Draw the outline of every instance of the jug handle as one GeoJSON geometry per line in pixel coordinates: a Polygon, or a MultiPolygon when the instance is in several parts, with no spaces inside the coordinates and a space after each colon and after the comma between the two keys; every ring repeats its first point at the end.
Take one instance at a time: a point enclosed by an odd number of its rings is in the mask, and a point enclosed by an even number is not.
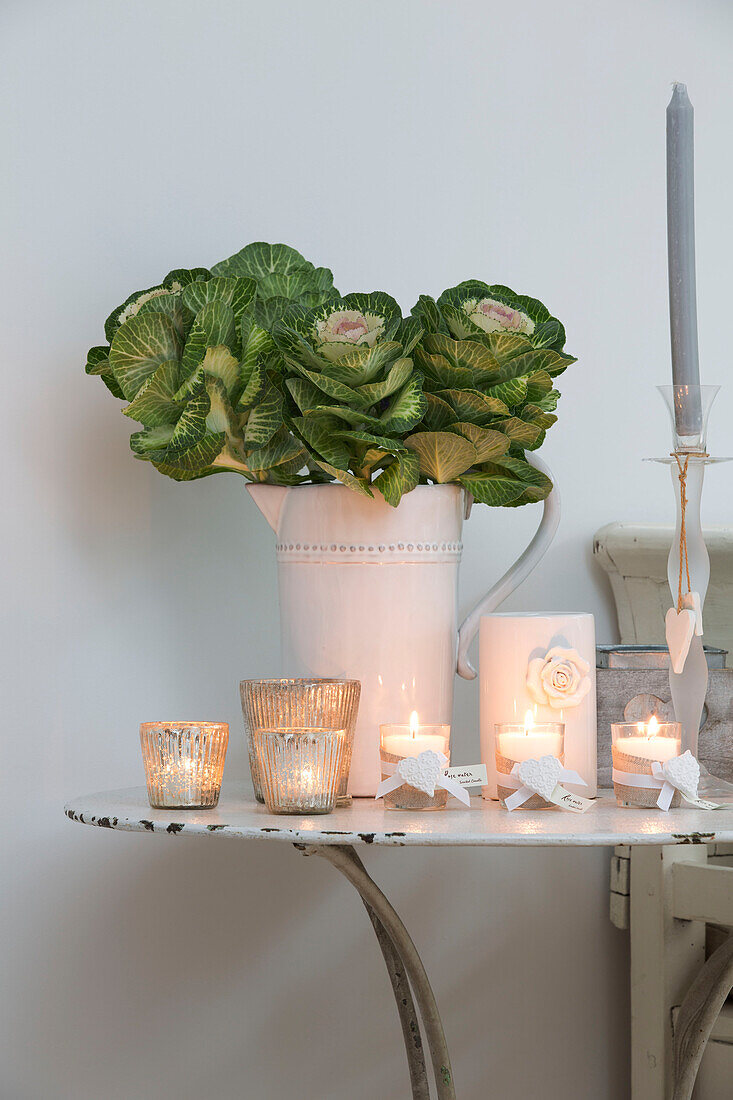
{"type": "Polygon", "coordinates": [[[458,633],[457,674],[466,679],[476,678],[476,671],[468,659],[468,650],[477,633],[481,617],[493,611],[526,579],[541,560],[556,534],[560,519],[560,496],[549,468],[536,454],[526,453],[526,460],[553,481],[553,489],[543,503],[543,514],[534,536],[522,554],[463,621],[458,633]]]}

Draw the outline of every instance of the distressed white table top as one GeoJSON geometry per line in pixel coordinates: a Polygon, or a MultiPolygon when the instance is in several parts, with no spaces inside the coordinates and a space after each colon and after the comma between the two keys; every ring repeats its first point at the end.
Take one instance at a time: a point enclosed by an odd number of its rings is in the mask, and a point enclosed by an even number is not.
{"type": "Polygon", "coordinates": [[[470,810],[457,807],[435,812],[404,812],[384,810],[381,802],[356,798],[352,806],[327,815],[301,816],[272,815],[253,801],[243,785],[225,785],[218,808],[211,810],[152,810],[143,787],[92,794],[68,803],[64,811],[71,820],[94,826],[127,831],[281,841],[308,844],[373,844],[391,846],[614,846],[620,844],[664,844],[733,841],[733,808],[709,812],[684,807],[672,811],[619,809],[611,793],[604,791],[585,815],[578,815],[556,810],[506,812],[498,803],[473,798],[470,810]]]}

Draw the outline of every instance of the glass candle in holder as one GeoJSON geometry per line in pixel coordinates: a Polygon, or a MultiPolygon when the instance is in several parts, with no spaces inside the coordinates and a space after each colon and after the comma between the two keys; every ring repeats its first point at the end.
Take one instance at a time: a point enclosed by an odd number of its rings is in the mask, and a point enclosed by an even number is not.
{"type": "MultiPolygon", "coordinates": [[[[662,723],[653,715],[648,722],[628,723],[612,723],[612,752],[614,776],[614,790],[618,806],[650,808],[656,805],[659,794],[659,788],[644,788],[625,783],[617,777],[622,773],[627,773],[652,776],[652,762],[662,763],[681,754],[681,724],[674,722],[662,723]]],[[[671,804],[672,808],[680,805],[680,794],[675,790],[671,804]]]]}
{"type": "MultiPolygon", "coordinates": [[[[413,711],[408,724],[384,724],[380,726],[380,757],[382,765],[382,779],[394,775],[400,759],[415,757],[428,750],[445,755],[449,764],[450,725],[444,724],[420,725],[417,712],[413,711]]],[[[445,808],[447,800],[447,791],[438,787],[432,796],[421,790],[408,784],[404,784],[395,790],[384,794],[383,799],[386,808],[405,810],[433,810],[445,808]]]]}
{"type": "MultiPolygon", "coordinates": [[[[548,723],[535,723],[532,712],[528,710],[523,723],[495,723],[495,753],[498,796],[502,803],[518,788],[502,786],[502,775],[510,774],[515,764],[530,759],[537,759],[549,755],[555,757],[564,765],[564,724],[552,722],[548,723]]],[[[534,794],[522,805],[522,809],[536,809],[547,808],[553,805],[540,795],[534,794]]]]}
{"type": "Polygon", "coordinates": [[[147,722],[140,725],[140,737],[149,801],[153,808],[214,808],[218,803],[227,748],[229,727],[227,723],[207,722],[147,722]]]}
{"type": "Polygon", "coordinates": [[[292,727],[280,729],[255,729],[251,734],[265,805],[269,812],[277,814],[314,814],[331,813],[336,801],[347,738],[346,730],[292,727]]]}
{"type": "Polygon", "coordinates": [[[281,678],[277,679],[244,680],[240,684],[240,691],[249,759],[255,797],[258,802],[265,802],[264,780],[260,773],[259,757],[255,748],[254,734],[258,731],[281,731],[290,730],[335,731],[343,734],[343,749],[340,755],[340,773],[338,777],[336,800],[336,806],[349,805],[351,800],[347,790],[353,743],[358,713],[361,685],[358,680],[315,678],[281,678]]]}

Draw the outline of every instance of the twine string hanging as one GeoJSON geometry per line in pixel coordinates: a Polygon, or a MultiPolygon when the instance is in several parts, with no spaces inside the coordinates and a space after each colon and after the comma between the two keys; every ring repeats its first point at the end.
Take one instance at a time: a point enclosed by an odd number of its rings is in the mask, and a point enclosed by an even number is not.
{"type": "Polygon", "coordinates": [[[685,454],[683,463],[679,453],[673,451],[673,456],[676,462],[678,469],[680,488],[680,512],[679,569],[677,607],[678,612],[683,611],[683,595],[682,591],[683,577],[683,563],[686,577],[687,594],[691,593],[691,585],[687,543],[686,520],[687,494],[687,478],[689,459],[689,454],[685,454]]]}

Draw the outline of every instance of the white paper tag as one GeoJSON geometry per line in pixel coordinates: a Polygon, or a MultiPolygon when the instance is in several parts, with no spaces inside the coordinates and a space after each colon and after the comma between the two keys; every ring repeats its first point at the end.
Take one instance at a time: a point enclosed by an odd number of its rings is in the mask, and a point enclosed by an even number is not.
{"type": "Polygon", "coordinates": [[[563,809],[576,813],[585,813],[593,804],[593,800],[581,797],[566,790],[561,784],[557,784],[549,800],[563,809]]]}
{"type": "Polygon", "coordinates": [[[480,785],[487,785],[488,781],[487,772],[487,768],[485,764],[470,765],[448,768],[443,771],[445,775],[463,787],[468,787],[480,785]]]}
{"type": "Polygon", "coordinates": [[[713,810],[723,808],[723,806],[714,802],[694,796],[681,792],[683,799],[691,805],[704,810],[713,810]]]}

